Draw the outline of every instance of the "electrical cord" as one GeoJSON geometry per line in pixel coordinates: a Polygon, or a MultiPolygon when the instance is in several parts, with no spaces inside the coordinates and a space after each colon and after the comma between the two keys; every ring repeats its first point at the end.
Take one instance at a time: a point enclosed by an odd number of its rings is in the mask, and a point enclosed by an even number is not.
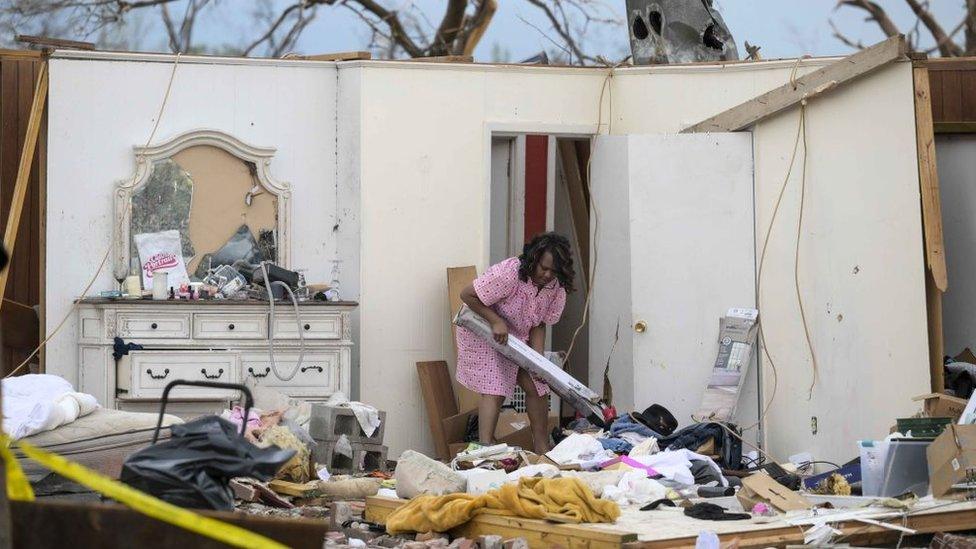
{"type": "MultiPolygon", "coordinates": [[[[15,368],[7,374],[3,378],[12,377],[26,365],[57,335],[66,323],[73,315],[81,300],[75,300],[65,315],[52,332],[15,368]]],[[[163,98],[153,124],[150,134],[145,143],[144,148],[149,146],[154,138],[169,99],[176,72],[182,53],[177,51],[163,98]]],[[[110,243],[100,261],[98,267],[81,293],[82,299],[86,296],[97,280],[111,253],[115,243],[110,243]]],[[[123,213],[119,217],[119,223],[115,227],[115,231],[120,231],[131,207],[131,200],[125,206],[123,213]]],[[[135,183],[136,174],[131,182],[135,183]]]]}
{"type": "Polygon", "coordinates": [[[267,261],[260,262],[260,268],[264,278],[265,287],[268,295],[270,310],[270,317],[268,337],[270,365],[275,376],[281,381],[289,381],[295,377],[302,365],[305,352],[305,342],[300,310],[297,299],[292,290],[287,284],[281,281],[270,282],[267,270],[267,261]],[[275,285],[282,287],[289,296],[294,306],[297,329],[300,345],[299,356],[293,369],[289,376],[282,376],[278,370],[275,358],[274,340],[275,308],[275,299],[272,289],[275,285]]]}

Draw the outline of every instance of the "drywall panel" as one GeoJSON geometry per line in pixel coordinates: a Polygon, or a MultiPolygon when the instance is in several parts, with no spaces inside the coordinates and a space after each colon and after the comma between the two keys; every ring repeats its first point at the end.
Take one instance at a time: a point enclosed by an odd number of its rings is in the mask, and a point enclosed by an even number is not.
{"type": "MultiPolygon", "coordinates": [[[[336,214],[335,222],[329,229],[335,237],[337,251],[330,259],[330,283],[338,282],[341,296],[358,300],[361,295],[360,285],[361,271],[360,257],[361,243],[360,220],[360,179],[362,156],[361,132],[362,116],[361,71],[357,68],[340,65],[335,74],[337,89],[334,136],[336,149],[334,210],[336,214]]],[[[351,378],[352,392],[351,398],[359,399],[361,382],[359,337],[361,328],[360,309],[356,308],[351,315],[351,324],[354,342],[351,359],[353,366],[351,378]]]]}
{"type": "Polygon", "coordinates": [[[414,363],[421,361],[455,359],[446,312],[448,306],[444,283],[445,267],[475,264],[482,273],[488,265],[490,198],[490,129],[497,128],[545,133],[591,128],[595,122],[599,89],[605,75],[597,71],[432,66],[401,64],[366,64],[362,69],[363,117],[362,130],[362,360],[363,379],[383,380],[362,385],[362,399],[388,412],[387,444],[393,457],[405,449],[430,450],[432,446],[414,363]]]}
{"type": "MultiPolygon", "coordinates": [[[[346,279],[341,267],[357,262],[352,250],[358,235],[357,218],[339,214],[358,207],[341,203],[350,196],[349,182],[337,188],[336,146],[336,101],[337,73],[334,66],[317,64],[277,66],[184,63],[177,67],[171,91],[153,144],[193,129],[208,128],[225,131],[250,144],[278,148],[271,169],[277,179],[291,183],[293,191],[292,255],[295,266],[305,268],[308,281],[330,281],[335,258],[345,298],[357,299],[358,273],[346,279]],[[344,241],[342,253],[337,244],[344,241]]],[[[54,58],[50,62],[47,257],[47,328],[49,333],[61,321],[103,257],[113,234],[112,192],[118,181],[131,176],[134,169],[133,146],[146,144],[173,68],[171,62],[122,61],[54,58]]],[[[48,372],[77,381],[76,325],[72,318],[48,347],[48,372]]],[[[114,288],[110,261],[92,288],[94,292],[114,288]]],[[[158,55],[160,61],[174,58],[158,55]]]]}
{"type": "Polygon", "coordinates": [[[655,403],[664,404],[683,425],[692,423],[692,416],[700,407],[718,349],[719,320],[731,308],[752,308],[755,303],[755,286],[752,135],[745,133],[683,135],[636,135],[627,137],[628,160],[632,325],[642,321],[647,328],[634,336],[634,409],[642,410],[655,403]]]}
{"type": "Polygon", "coordinates": [[[976,264],[976,135],[938,135],[936,140],[939,181],[942,203],[942,210],[949,284],[943,303],[943,323],[946,355],[954,356],[967,347],[976,348],[976,264]]]}
{"type": "Polygon", "coordinates": [[[604,382],[604,369],[609,368],[608,376],[612,389],[613,403],[622,412],[633,410],[637,389],[634,383],[634,370],[631,277],[629,180],[630,176],[628,138],[623,136],[603,136],[593,141],[591,156],[590,185],[592,208],[596,214],[591,220],[592,252],[593,283],[590,308],[589,373],[590,387],[601,392],[604,382]]]}

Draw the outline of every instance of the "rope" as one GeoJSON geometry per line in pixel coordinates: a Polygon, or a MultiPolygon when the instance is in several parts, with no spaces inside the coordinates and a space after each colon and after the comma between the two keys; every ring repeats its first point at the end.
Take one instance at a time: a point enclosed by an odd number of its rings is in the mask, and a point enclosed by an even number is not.
{"type": "MultiPolygon", "coordinates": [[[[4,378],[13,376],[19,371],[46,346],[48,342],[54,338],[72,316],[80,303],[76,300],[66,314],[52,332],[13,370],[4,376],[4,378]]],[[[144,147],[148,147],[156,135],[162,116],[169,99],[172,86],[182,53],[177,52],[165,91],[151,131],[144,147]]],[[[104,268],[113,248],[113,244],[110,243],[102,257],[98,267],[81,293],[82,297],[86,296],[104,268]]],[[[122,224],[131,206],[131,202],[125,205],[125,211],[119,217],[119,223],[114,230],[121,230],[122,224]]],[[[135,183],[135,174],[131,183],[135,183]]]]}

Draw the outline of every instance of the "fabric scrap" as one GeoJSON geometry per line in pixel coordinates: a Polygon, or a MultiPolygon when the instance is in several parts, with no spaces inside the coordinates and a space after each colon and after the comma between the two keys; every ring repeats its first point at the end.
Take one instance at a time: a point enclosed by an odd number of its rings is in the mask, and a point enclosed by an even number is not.
{"type": "Polygon", "coordinates": [[[51,430],[74,421],[95,411],[100,406],[94,396],[83,393],[75,392],[73,386],[66,380],[58,376],[46,374],[30,374],[21,376],[5,378],[0,383],[0,389],[3,393],[2,413],[3,417],[2,428],[14,440],[51,430]]]}
{"type": "Polygon", "coordinates": [[[422,495],[415,498],[392,513],[387,519],[387,532],[394,535],[411,532],[446,532],[481,514],[494,514],[556,521],[564,523],[613,523],[620,515],[618,504],[596,498],[584,483],[574,478],[522,478],[518,484],[508,484],[482,495],[454,494],[439,496],[422,495]]]}
{"type": "Polygon", "coordinates": [[[746,513],[731,513],[721,506],[712,503],[702,502],[685,509],[684,514],[690,517],[702,520],[722,521],[743,520],[747,520],[752,518],[750,514],[746,513]]]}

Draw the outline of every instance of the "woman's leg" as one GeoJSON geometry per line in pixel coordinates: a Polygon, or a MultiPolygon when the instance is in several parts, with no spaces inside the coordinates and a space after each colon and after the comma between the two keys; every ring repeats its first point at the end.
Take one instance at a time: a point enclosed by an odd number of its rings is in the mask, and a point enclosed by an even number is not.
{"type": "Polygon", "coordinates": [[[518,385],[526,392],[526,410],[529,417],[533,436],[534,452],[539,455],[544,454],[550,450],[549,444],[548,421],[549,403],[547,397],[539,395],[532,379],[527,371],[520,368],[517,379],[518,385]]]}
{"type": "Polygon", "coordinates": [[[480,394],[479,411],[479,442],[486,443],[494,443],[494,435],[500,412],[501,407],[505,400],[504,396],[480,394]]]}

